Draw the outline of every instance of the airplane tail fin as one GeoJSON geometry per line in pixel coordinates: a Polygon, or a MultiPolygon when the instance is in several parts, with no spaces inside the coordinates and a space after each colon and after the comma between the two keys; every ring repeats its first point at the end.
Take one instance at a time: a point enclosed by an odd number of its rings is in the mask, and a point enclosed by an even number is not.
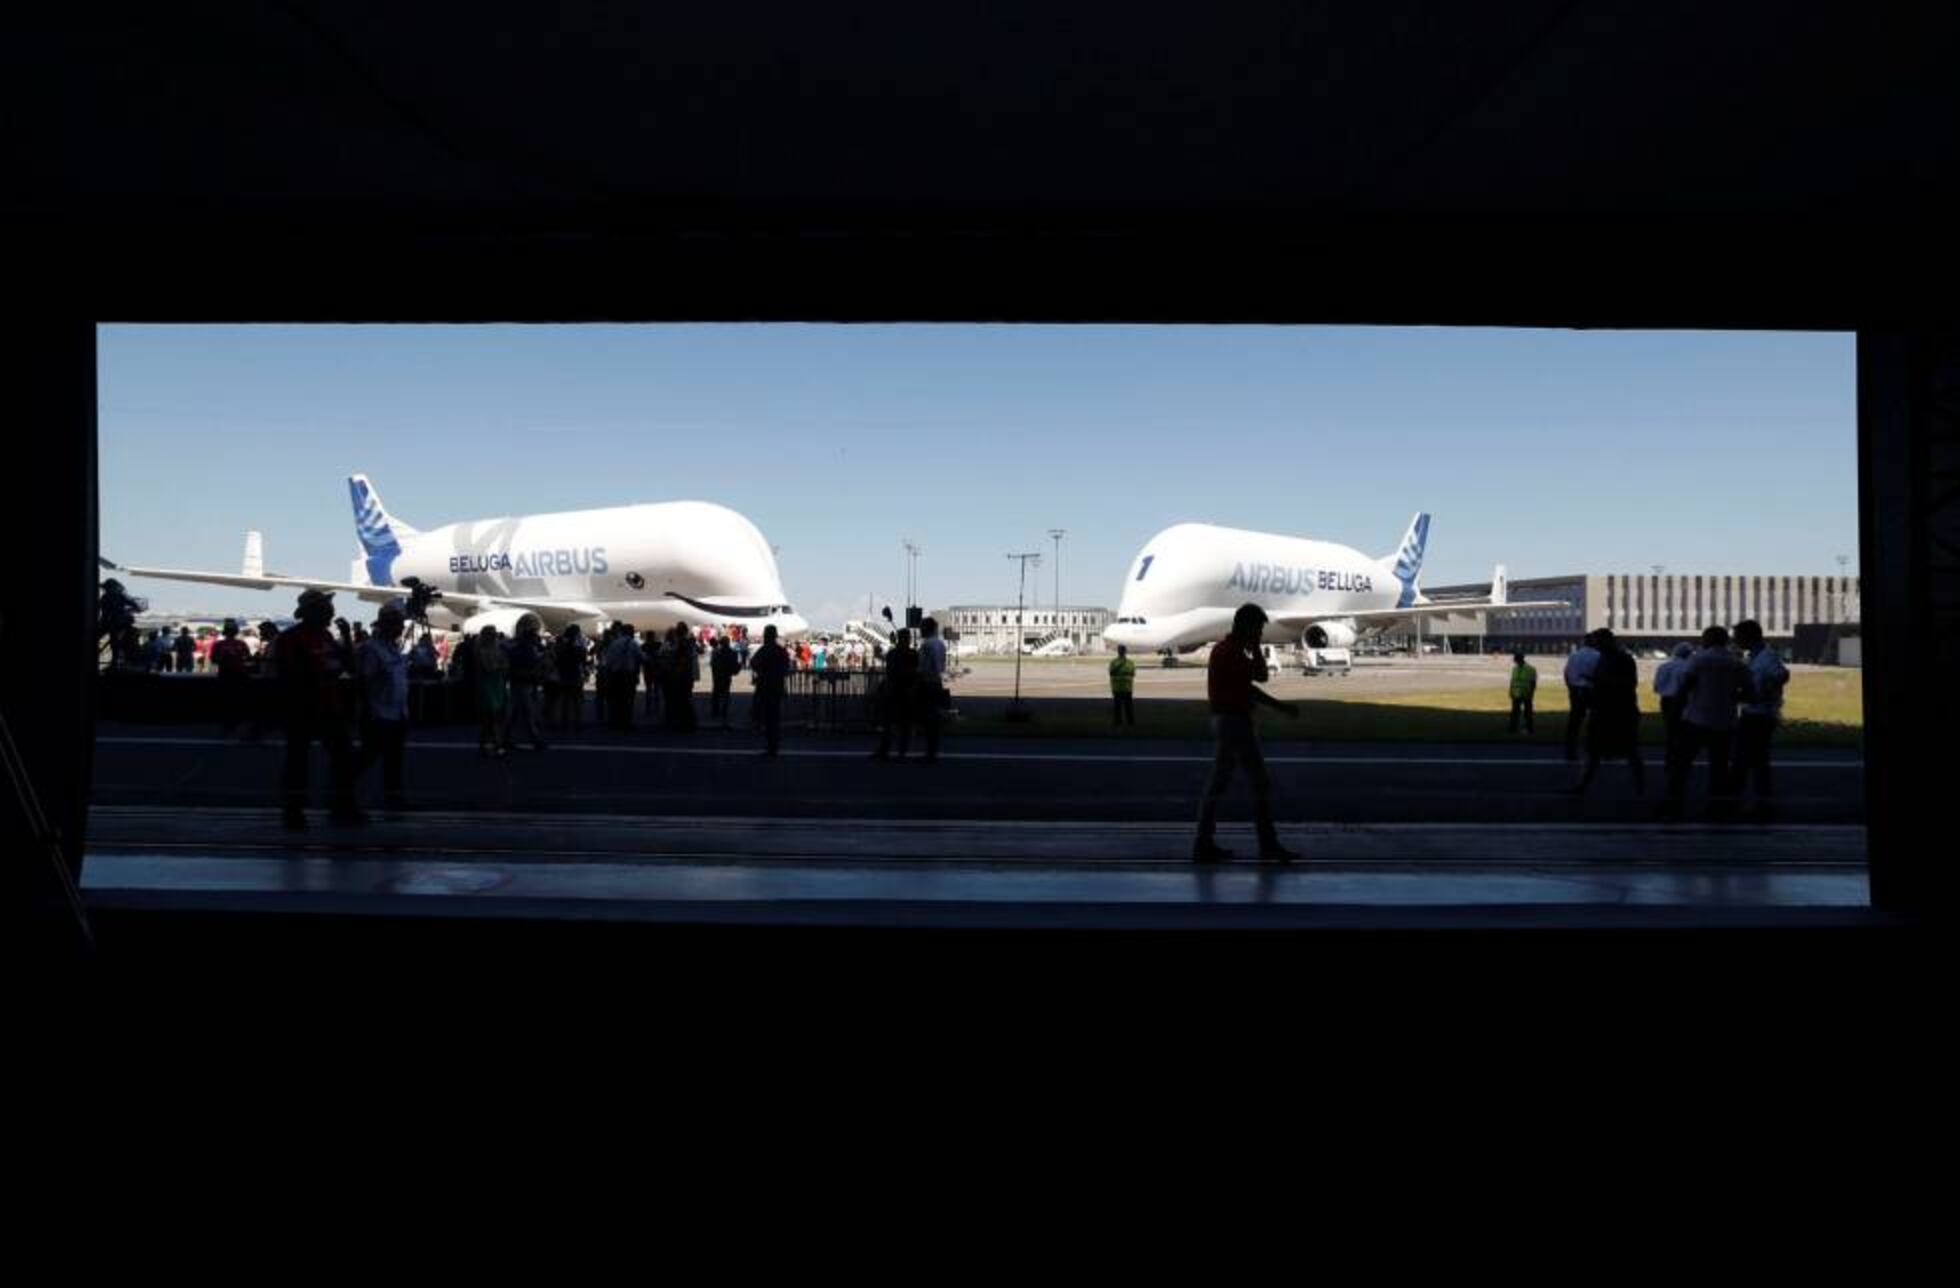
{"type": "Polygon", "coordinates": [[[363,474],[354,474],[348,479],[357,537],[365,556],[364,565],[369,584],[380,586],[393,586],[392,564],[401,553],[400,537],[417,535],[416,530],[390,516],[368,477],[363,474]]]}
{"type": "Polygon", "coordinates": [[[1496,566],[1494,571],[1489,599],[1492,605],[1502,605],[1508,602],[1508,580],[1506,567],[1500,564],[1496,566]]]}
{"type": "Polygon", "coordinates": [[[1397,552],[1381,561],[1385,565],[1392,563],[1392,574],[1402,587],[1396,608],[1405,608],[1414,605],[1418,598],[1417,583],[1426,547],[1431,517],[1427,512],[1418,512],[1412,519],[1397,552]]]}
{"type": "Polygon", "coordinates": [[[241,576],[256,578],[264,575],[262,548],[262,534],[257,531],[248,531],[245,535],[245,544],[241,569],[241,576]]]}

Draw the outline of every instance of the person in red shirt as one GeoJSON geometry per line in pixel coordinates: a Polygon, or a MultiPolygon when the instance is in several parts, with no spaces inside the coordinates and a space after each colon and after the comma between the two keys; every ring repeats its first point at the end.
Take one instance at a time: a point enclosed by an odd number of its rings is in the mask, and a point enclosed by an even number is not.
{"type": "Polygon", "coordinates": [[[1271,678],[1259,646],[1268,615],[1255,604],[1244,604],[1235,615],[1231,634],[1213,647],[1208,664],[1207,691],[1215,740],[1215,759],[1202,802],[1193,857],[1200,864],[1230,859],[1232,854],[1214,841],[1218,801],[1228,787],[1235,767],[1243,764],[1253,792],[1260,861],[1285,863],[1302,857],[1280,843],[1272,815],[1269,778],[1251,714],[1256,703],[1298,718],[1298,704],[1279,701],[1255,686],[1271,678]]]}
{"type": "Polygon", "coordinates": [[[354,802],[355,763],[340,684],[344,671],[343,654],[329,629],[334,617],[332,593],[309,588],[299,596],[295,612],[299,624],[279,635],[274,645],[277,681],[282,691],[286,733],[286,751],[282,781],[285,826],[295,830],[307,827],[304,813],[311,743],[317,739],[329,754],[332,822],[365,823],[367,818],[354,802]]]}
{"type": "Polygon", "coordinates": [[[252,659],[249,647],[240,637],[237,620],[228,618],[223,625],[223,637],[210,648],[211,661],[217,672],[219,683],[219,701],[224,734],[230,736],[247,713],[249,674],[252,659]]]}

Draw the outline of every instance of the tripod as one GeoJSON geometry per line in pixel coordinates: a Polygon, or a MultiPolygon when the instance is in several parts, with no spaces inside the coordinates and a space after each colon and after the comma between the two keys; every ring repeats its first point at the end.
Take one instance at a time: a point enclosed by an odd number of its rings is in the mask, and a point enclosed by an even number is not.
{"type": "Polygon", "coordinates": [[[47,858],[73,918],[72,924],[84,948],[93,951],[94,939],[84,904],[63,855],[57,830],[49,823],[11,732],[4,711],[0,711],[0,760],[4,760],[6,774],[30,831],[33,847],[47,858]]]}

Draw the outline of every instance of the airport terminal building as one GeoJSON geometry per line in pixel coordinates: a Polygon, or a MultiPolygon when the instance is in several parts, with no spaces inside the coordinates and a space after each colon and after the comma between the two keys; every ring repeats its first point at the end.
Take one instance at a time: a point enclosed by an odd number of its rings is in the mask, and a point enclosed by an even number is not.
{"type": "MultiPolygon", "coordinates": [[[[1426,641],[1447,636],[1452,649],[1564,654],[1595,629],[1609,628],[1630,648],[1662,648],[1697,638],[1706,625],[1728,626],[1751,617],[1761,623],[1772,645],[1789,648],[1800,625],[1849,624],[1859,621],[1859,578],[1839,576],[1596,574],[1511,580],[1508,593],[1513,600],[1563,600],[1569,607],[1455,615],[1429,619],[1422,629],[1426,641]]],[[[1487,598],[1490,583],[1424,588],[1425,596],[1434,601],[1487,598]]],[[[1395,637],[1414,639],[1413,631],[1395,637]]]]}
{"type": "Polygon", "coordinates": [[[1037,647],[1061,636],[1067,636],[1078,652],[1098,652],[1103,650],[1102,632],[1112,619],[1112,609],[1092,606],[1012,605],[957,605],[932,612],[944,631],[957,631],[959,640],[983,653],[1014,653],[1018,644],[1037,647]]]}

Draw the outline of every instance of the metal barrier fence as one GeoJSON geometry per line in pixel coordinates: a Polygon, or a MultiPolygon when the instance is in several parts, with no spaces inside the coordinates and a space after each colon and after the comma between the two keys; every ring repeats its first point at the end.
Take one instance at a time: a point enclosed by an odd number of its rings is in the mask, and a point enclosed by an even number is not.
{"type": "Polygon", "coordinates": [[[827,669],[791,672],[788,676],[784,722],[815,730],[846,731],[870,729],[875,723],[874,717],[883,671],[827,669]]]}

